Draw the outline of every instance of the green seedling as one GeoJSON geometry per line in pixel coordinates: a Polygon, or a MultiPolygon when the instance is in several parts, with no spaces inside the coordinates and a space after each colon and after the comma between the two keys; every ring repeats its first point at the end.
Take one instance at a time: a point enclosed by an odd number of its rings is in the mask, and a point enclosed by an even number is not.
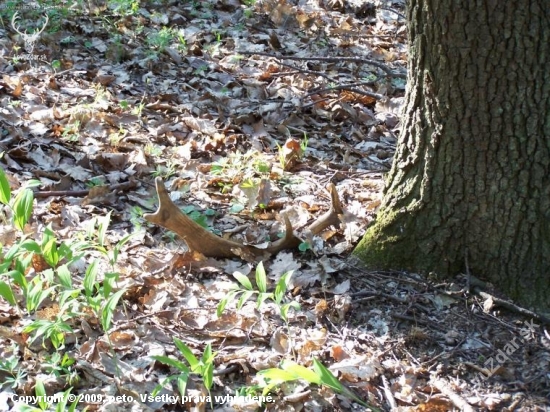
{"type": "Polygon", "coordinates": [[[156,177],[160,177],[164,179],[168,179],[176,173],[176,169],[174,165],[170,164],[165,165],[167,166],[159,165],[156,166],[156,170],[152,172],[152,176],[156,178],[156,177]]]}
{"type": "Polygon", "coordinates": [[[313,359],[313,370],[307,368],[292,361],[283,361],[280,368],[271,368],[258,372],[257,376],[260,386],[264,388],[263,395],[265,396],[277,386],[287,382],[291,382],[297,380],[303,380],[311,384],[327,387],[339,394],[347,397],[365,407],[368,407],[374,411],[380,412],[380,409],[373,407],[365,402],[349,389],[340,383],[333,373],[328,369],[317,359],[313,359]]]}
{"type": "Polygon", "coordinates": [[[49,339],[54,347],[58,349],[64,345],[66,333],[74,333],[73,329],[68,322],[79,315],[78,308],[81,305],[77,298],[81,294],[78,289],[64,291],[58,295],[59,308],[58,312],[54,320],[44,319],[37,319],[23,329],[25,333],[34,333],[32,340],[33,341],[42,336],[43,340],[49,339]]]}
{"type": "MultiPolygon", "coordinates": [[[[61,395],[59,396],[55,396],[55,399],[59,399],[58,403],[54,404],[47,401],[51,396],[48,397],[42,380],[38,379],[35,384],[35,392],[38,408],[30,405],[23,405],[18,408],[18,411],[23,412],[39,412],[44,411],[67,412],[75,412],[79,401],[78,395],[76,398],[69,406],[68,401],[71,397],[69,396],[73,388],[70,388],[61,395]]],[[[86,406],[83,411],[87,410],[86,406]]]]}
{"type": "Polygon", "coordinates": [[[217,352],[213,352],[210,343],[206,346],[205,350],[200,359],[196,357],[188,346],[181,340],[174,338],[174,343],[187,362],[187,365],[173,358],[164,356],[152,356],[152,358],[162,363],[175,368],[179,371],[179,374],[170,376],[164,380],[161,384],[157,386],[153,392],[153,397],[169,382],[175,379],[177,381],[178,389],[181,395],[185,395],[186,388],[190,373],[198,374],[202,379],[205,387],[210,395],[213,383],[214,361],[217,352]]]}
{"type": "Polygon", "coordinates": [[[164,26],[160,31],[152,32],[147,37],[147,42],[149,46],[154,48],[160,52],[161,52],[167,47],[168,47],[173,37],[173,33],[172,30],[164,26]]]}
{"type": "Polygon", "coordinates": [[[308,147],[309,140],[306,132],[305,134],[305,131],[302,140],[301,138],[300,145],[302,156],[304,155],[308,147]]]}
{"type": "Polygon", "coordinates": [[[114,13],[124,16],[134,15],[139,9],[139,0],[109,0],[108,3],[112,9],[114,13]]]}
{"type": "Polygon", "coordinates": [[[213,216],[217,213],[212,209],[207,209],[203,212],[197,211],[193,205],[189,205],[182,208],[182,211],[190,218],[198,224],[204,228],[209,229],[208,218],[213,216]]]}
{"type": "Polygon", "coordinates": [[[20,359],[17,355],[19,351],[18,345],[14,343],[9,351],[10,355],[5,357],[4,359],[0,359],[0,371],[4,373],[3,382],[0,383],[0,388],[9,386],[14,389],[22,386],[27,376],[27,372],[21,367],[20,363],[20,359]]]}
{"type": "Polygon", "coordinates": [[[283,303],[284,298],[293,272],[291,271],[284,273],[277,283],[274,292],[267,292],[267,277],[262,261],[257,266],[255,271],[256,289],[253,286],[251,281],[243,274],[236,271],[233,275],[241,286],[234,285],[234,288],[228,292],[227,296],[220,301],[217,308],[217,317],[222,315],[228,303],[236,299],[240,296],[237,303],[237,309],[241,309],[245,302],[249,300],[253,296],[257,295],[256,302],[259,309],[266,300],[272,300],[278,308],[281,317],[286,323],[288,319],[288,313],[290,309],[299,310],[300,306],[295,300],[288,303],[283,303]]]}
{"type": "Polygon", "coordinates": [[[66,353],[62,354],[59,352],[55,352],[47,357],[43,364],[44,370],[51,375],[55,376],[57,378],[64,378],[69,385],[73,385],[77,383],[79,379],[76,371],[73,366],[75,364],[76,360],[72,358],[66,353]]]}
{"type": "Polygon", "coordinates": [[[38,181],[32,181],[24,188],[18,192],[16,196],[12,199],[12,195],[10,185],[4,172],[0,167],[0,203],[12,210],[14,224],[21,232],[28,221],[32,213],[34,197],[30,188],[41,183],[38,181]]]}

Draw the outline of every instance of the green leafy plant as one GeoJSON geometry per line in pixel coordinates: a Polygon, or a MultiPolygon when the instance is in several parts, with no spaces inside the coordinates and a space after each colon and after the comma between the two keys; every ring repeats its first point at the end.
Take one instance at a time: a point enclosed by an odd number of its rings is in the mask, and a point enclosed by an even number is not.
{"type": "Polygon", "coordinates": [[[283,274],[277,283],[274,292],[267,292],[267,276],[262,261],[257,266],[255,272],[256,290],[246,275],[236,271],[233,275],[241,286],[235,285],[233,289],[228,292],[227,296],[220,301],[217,308],[217,317],[221,316],[225,309],[228,303],[240,297],[237,302],[237,309],[241,309],[246,301],[257,294],[256,300],[258,309],[267,300],[273,301],[278,308],[281,317],[286,323],[288,319],[288,313],[290,309],[299,310],[301,306],[295,301],[284,303],[283,302],[293,271],[290,271],[283,274]]]}
{"type": "Polygon", "coordinates": [[[77,372],[73,366],[75,364],[76,360],[72,358],[66,353],[62,354],[59,352],[55,352],[48,356],[47,356],[42,366],[45,371],[50,374],[58,378],[65,379],[68,385],[74,385],[78,383],[79,377],[77,372]]]}
{"type": "Polygon", "coordinates": [[[110,296],[112,290],[115,277],[113,276],[106,276],[103,283],[96,281],[99,273],[99,260],[93,260],[87,269],[84,277],[83,284],[85,299],[88,306],[92,311],[100,320],[102,326],[105,331],[109,329],[114,310],[113,303],[116,307],[116,303],[125,290],[119,291],[120,295],[115,300],[111,300],[112,296],[110,296]]]}
{"type": "Polygon", "coordinates": [[[29,187],[41,183],[36,181],[32,181],[25,188],[21,189],[13,199],[10,186],[4,171],[0,167],[0,203],[12,210],[14,224],[19,230],[23,230],[24,226],[28,221],[32,213],[34,197],[32,192],[29,187]]]}
{"type": "Polygon", "coordinates": [[[200,359],[196,357],[188,346],[181,340],[174,338],[174,343],[187,362],[188,366],[174,358],[163,356],[152,356],[152,358],[162,363],[175,368],[180,372],[176,375],[172,375],[165,379],[162,383],[157,386],[153,392],[154,397],[166,384],[175,379],[177,382],[178,389],[181,395],[185,395],[186,388],[190,373],[198,374],[202,378],[204,385],[207,390],[209,395],[213,384],[214,360],[218,352],[212,352],[211,344],[207,345],[200,359]]]}
{"type": "Polygon", "coordinates": [[[308,148],[309,140],[307,135],[308,134],[304,132],[303,137],[300,142],[300,146],[302,155],[302,158],[308,148]]]}
{"type": "Polygon", "coordinates": [[[105,185],[105,183],[103,179],[99,177],[93,177],[90,179],[85,183],[88,188],[96,187],[97,186],[101,186],[105,185]]]}
{"type": "Polygon", "coordinates": [[[147,37],[147,44],[151,47],[155,48],[157,51],[161,52],[167,47],[168,47],[174,35],[171,29],[167,27],[163,27],[161,30],[150,33],[147,37]]]}
{"type": "Polygon", "coordinates": [[[124,16],[133,15],[139,10],[139,0],[109,0],[108,3],[109,7],[113,10],[114,13],[124,16]]]}
{"type": "Polygon", "coordinates": [[[0,369],[4,374],[3,382],[0,382],[0,388],[5,386],[9,386],[14,389],[22,385],[26,379],[27,373],[20,365],[20,358],[16,355],[19,351],[18,345],[14,343],[11,347],[9,352],[9,356],[6,356],[2,359],[0,359],[0,369]]]}
{"type": "MultiPolygon", "coordinates": [[[[59,399],[59,402],[55,404],[47,401],[52,397],[48,397],[42,380],[38,379],[35,384],[35,392],[38,408],[30,405],[23,405],[18,408],[18,411],[25,412],[55,411],[56,412],[75,412],[79,401],[78,395],[75,400],[70,404],[68,406],[68,401],[71,397],[69,396],[73,388],[70,388],[58,396],[54,396],[55,399],[59,399]]],[[[87,410],[87,407],[82,410],[87,410]]]]}
{"type": "Polygon", "coordinates": [[[337,393],[345,396],[349,398],[363,406],[371,408],[375,412],[380,410],[368,404],[361,399],[354,393],[340,382],[329,369],[327,369],[318,359],[313,359],[313,370],[307,368],[292,361],[282,361],[280,368],[272,368],[260,371],[256,376],[260,387],[264,388],[263,393],[264,396],[275,388],[275,387],[284,383],[301,379],[313,384],[327,387],[337,393]]]}
{"type": "Polygon", "coordinates": [[[130,215],[130,221],[136,230],[140,230],[145,222],[146,222],[144,218],[143,217],[144,212],[142,208],[139,206],[132,206],[129,211],[130,215]]]}
{"type": "Polygon", "coordinates": [[[168,179],[176,173],[176,169],[175,166],[169,163],[165,166],[161,165],[156,165],[156,170],[152,172],[153,177],[160,177],[164,179],[168,179]]]}
{"type": "Polygon", "coordinates": [[[201,226],[209,230],[208,219],[216,214],[216,211],[212,209],[207,209],[203,212],[197,211],[193,205],[189,205],[182,208],[182,211],[189,217],[201,226]]]}
{"type": "Polygon", "coordinates": [[[54,347],[58,349],[65,345],[65,335],[69,333],[74,333],[73,329],[68,321],[72,320],[79,315],[78,308],[80,304],[77,299],[79,292],[78,290],[73,290],[69,291],[63,291],[59,296],[59,308],[54,320],[44,319],[37,319],[22,330],[26,333],[33,333],[32,341],[43,336],[43,341],[48,338],[54,347]]]}

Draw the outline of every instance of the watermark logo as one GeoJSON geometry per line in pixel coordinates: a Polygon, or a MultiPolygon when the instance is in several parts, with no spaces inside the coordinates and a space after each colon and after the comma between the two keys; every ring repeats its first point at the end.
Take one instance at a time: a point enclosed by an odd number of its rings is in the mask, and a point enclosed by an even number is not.
{"type": "Polygon", "coordinates": [[[495,375],[506,362],[510,360],[510,356],[519,349],[520,346],[532,338],[532,337],[536,332],[536,328],[541,325],[535,324],[531,318],[531,322],[524,321],[524,327],[520,331],[520,336],[515,337],[502,348],[498,349],[496,353],[484,362],[484,368],[485,374],[480,372],[474,379],[479,383],[490,378],[491,376],[495,375]]]}
{"type": "Polygon", "coordinates": [[[18,21],[20,18],[17,11],[12,15],[11,23],[12,27],[22,38],[25,44],[25,49],[28,54],[29,58],[32,57],[36,43],[44,30],[49,22],[49,18],[47,14],[45,14],[45,21],[42,27],[36,29],[30,33],[27,32],[27,30],[21,32],[18,26],[18,21]]]}

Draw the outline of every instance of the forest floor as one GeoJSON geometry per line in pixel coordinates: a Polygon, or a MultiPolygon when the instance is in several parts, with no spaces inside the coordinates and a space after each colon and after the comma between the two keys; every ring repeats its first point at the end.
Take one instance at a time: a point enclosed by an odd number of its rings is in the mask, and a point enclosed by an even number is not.
{"type": "Polygon", "coordinates": [[[415,273],[366,271],[349,256],[375,214],[382,196],[384,172],[389,171],[399,132],[399,115],[406,87],[407,51],[404,2],[253,0],[161,1],[115,0],[24,10],[1,8],[0,153],[0,202],[4,204],[0,238],[3,249],[0,265],[0,411],[17,410],[162,411],[199,410],[233,411],[367,411],[550,411],[550,327],[534,313],[513,311],[491,289],[483,291],[463,273],[445,283],[415,273]],[[283,250],[262,259],[208,258],[209,250],[189,251],[180,237],[144,219],[157,208],[156,177],[161,179],[184,214],[201,226],[188,239],[208,231],[218,236],[269,250],[267,245],[285,234],[285,215],[299,240],[296,248],[283,250]],[[337,213],[341,223],[314,234],[312,228],[334,204],[333,183],[344,210],[337,213]]]}

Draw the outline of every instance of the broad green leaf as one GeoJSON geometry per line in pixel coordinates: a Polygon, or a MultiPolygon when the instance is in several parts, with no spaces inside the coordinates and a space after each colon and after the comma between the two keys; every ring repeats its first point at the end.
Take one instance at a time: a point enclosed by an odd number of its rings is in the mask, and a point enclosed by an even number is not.
{"type": "Polygon", "coordinates": [[[46,396],[46,391],[43,383],[41,379],[37,379],[35,385],[35,395],[36,393],[38,399],[37,402],[40,407],[43,411],[48,409],[50,405],[45,400],[46,396]]]}
{"type": "Polygon", "coordinates": [[[100,246],[105,246],[106,242],[106,232],[108,228],[110,221],[111,215],[111,211],[104,216],[105,217],[98,218],[98,235],[97,233],[98,241],[100,246]]]}
{"type": "Polygon", "coordinates": [[[265,300],[269,299],[273,297],[273,294],[271,293],[259,293],[257,300],[257,308],[260,308],[261,306],[265,301],[265,300]]]}
{"type": "Polygon", "coordinates": [[[221,317],[228,303],[233,300],[238,293],[240,293],[239,290],[233,290],[228,292],[226,296],[222,299],[218,305],[216,315],[217,313],[217,317],[221,317]]]}
{"type": "Polygon", "coordinates": [[[71,273],[68,268],[67,265],[62,265],[56,269],[56,272],[62,286],[66,288],[67,289],[71,289],[72,287],[72,277],[71,273]]]}
{"type": "Polygon", "coordinates": [[[166,365],[171,366],[177,369],[181,372],[189,374],[190,372],[189,368],[182,362],[181,362],[176,359],[164,356],[156,355],[152,356],[151,357],[151,358],[166,365]]]}
{"type": "Polygon", "coordinates": [[[304,252],[312,248],[308,242],[303,242],[299,244],[298,249],[302,252],[304,252]]]}
{"type": "Polygon", "coordinates": [[[26,307],[29,312],[32,312],[38,308],[44,299],[46,299],[55,289],[55,285],[47,289],[44,289],[44,285],[42,281],[37,276],[30,282],[26,292],[26,307]]]}
{"type": "Polygon", "coordinates": [[[103,287],[103,294],[106,299],[108,298],[116,284],[117,281],[119,277],[119,273],[115,272],[108,272],[104,274],[103,287]]]}
{"type": "Polygon", "coordinates": [[[16,270],[13,270],[7,273],[6,274],[6,275],[12,278],[15,283],[16,284],[20,287],[22,288],[24,293],[27,293],[28,285],[28,283],[26,277],[20,271],[16,270]]]}
{"type": "Polygon", "coordinates": [[[25,187],[28,188],[32,188],[37,187],[43,184],[42,183],[40,180],[36,179],[32,179],[27,182],[26,181],[25,187]]]}
{"type": "Polygon", "coordinates": [[[40,254],[41,252],[41,248],[39,244],[35,241],[30,239],[27,239],[18,245],[20,248],[33,253],[40,254]]]}
{"type": "Polygon", "coordinates": [[[288,313],[291,308],[297,311],[301,309],[300,305],[297,301],[293,301],[283,305],[280,307],[281,316],[285,322],[287,321],[288,317],[288,313]]]}
{"type": "MultiPolygon", "coordinates": [[[[163,390],[165,385],[166,385],[177,378],[177,375],[171,375],[173,376],[169,376],[166,378],[159,384],[155,387],[151,394],[153,395],[151,396],[155,396],[162,390],[163,390]]],[[[150,358],[154,358],[159,356],[153,356],[150,358]]]]}
{"type": "Polygon", "coordinates": [[[245,302],[252,296],[257,292],[253,291],[244,291],[237,304],[237,309],[241,309],[245,302]]]}
{"type": "Polygon", "coordinates": [[[9,261],[5,261],[1,263],[0,264],[0,274],[4,274],[4,273],[8,272],[8,270],[13,264],[13,262],[9,261]]]}
{"type": "Polygon", "coordinates": [[[281,276],[281,277],[277,283],[276,288],[274,294],[274,299],[277,304],[280,304],[287,290],[293,272],[292,270],[288,272],[287,272],[281,276]]]}
{"type": "Polygon", "coordinates": [[[352,399],[363,406],[368,407],[372,410],[376,412],[381,412],[380,409],[368,404],[360,398],[353,392],[349,389],[340,383],[337,378],[333,375],[331,371],[324,366],[321,362],[314,358],[313,361],[313,367],[315,371],[321,378],[321,383],[335,391],[336,393],[341,394],[352,399]]]}
{"type": "Polygon", "coordinates": [[[189,376],[188,374],[181,374],[176,378],[176,382],[179,392],[182,397],[186,395],[186,389],[189,376]]]}
{"type": "Polygon", "coordinates": [[[303,366],[291,361],[286,361],[282,363],[281,368],[286,371],[291,373],[298,377],[307,381],[307,382],[319,385],[321,384],[321,377],[313,371],[303,366]]]}
{"type": "Polygon", "coordinates": [[[126,289],[121,289],[112,295],[107,301],[104,306],[102,310],[101,317],[101,323],[105,332],[109,330],[113,315],[115,309],[117,305],[119,300],[126,291],[126,289]]]}
{"type": "Polygon", "coordinates": [[[0,170],[0,203],[7,205],[9,204],[11,197],[11,189],[6,175],[4,171],[1,167],[0,170]]]}
{"type": "Polygon", "coordinates": [[[180,340],[176,338],[174,338],[174,342],[177,347],[189,364],[193,372],[197,372],[197,368],[199,365],[199,361],[186,344],[180,340]]]}
{"type": "Polygon", "coordinates": [[[263,262],[259,262],[259,264],[257,265],[255,273],[256,277],[256,283],[258,288],[260,292],[265,293],[266,293],[267,289],[267,278],[265,270],[263,264],[263,262]]]}
{"type": "Polygon", "coordinates": [[[248,277],[243,274],[239,272],[235,272],[234,274],[233,272],[233,277],[245,288],[250,291],[251,290],[253,290],[253,287],[248,277]]]}
{"type": "Polygon", "coordinates": [[[230,213],[235,214],[241,212],[246,207],[243,205],[239,204],[235,203],[237,204],[233,204],[230,209],[230,213]]]}
{"type": "Polygon", "coordinates": [[[314,358],[313,361],[313,367],[315,371],[320,377],[322,384],[332,389],[338,393],[342,393],[343,389],[343,386],[333,374],[330,370],[325,367],[321,362],[314,358]]]}
{"type": "Polygon", "coordinates": [[[4,298],[7,301],[13,306],[15,306],[17,302],[16,301],[15,296],[10,285],[3,281],[0,281],[0,296],[4,298]]]}
{"type": "Polygon", "coordinates": [[[30,267],[32,263],[33,255],[34,254],[28,254],[25,256],[18,256],[15,260],[15,270],[16,270],[22,273],[27,273],[27,271],[30,267]]]}
{"type": "Polygon", "coordinates": [[[78,298],[81,292],[79,289],[68,289],[61,292],[59,296],[59,301],[60,311],[63,313],[67,311],[67,310],[71,310],[79,304],[76,299],[78,298]]]}
{"type": "Polygon", "coordinates": [[[293,381],[299,379],[299,377],[293,373],[288,371],[283,370],[278,368],[272,368],[264,370],[258,372],[257,375],[270,380],[270,384],[278,384],[286,382],[293,381]]]}
{"type": "Polygon", "coordinates": [[[213,383],[213,375],[214,367],[213,363],[207,363],[209,364],[205,365],[205,370],[204,370],[202,375],[204,384],[208,391],[209,391],[209,393],[213,383]]]}
{"type": "Polygon", "coordinates": [[[49,266],[54,268],[56,267],[59,260],[59,257],[57,249],[56,240],[55,238],[51,238],[44,246],[43,249],[42,254],[46,262],[49,266]]]}
{"type": "Polygon", "coordinates": [[[14,212],[14,222],[16,226],[19,230],[23,230],[24,226],[28,221],[32,213],[33,203],[33,192],[29,189],[24,189],[19,192],[16,196],[13,202],[12,208],[14,212]]]}
{"type": "Polygon", "coordinates": [[[201,358],[202,362],[206,364],[212,362],[215,355],[216,354],[212,352],[212,348],[210,343],[208,343],[201,358]]]}
{"type": "Polygon", "coordinates": [[[85,274],[83,282],[84,289],[86,297],[91,297],[94,291],[94,287],[96,280],[99,268],[97,259],[94,259],[88,267],[85,274]]]}

